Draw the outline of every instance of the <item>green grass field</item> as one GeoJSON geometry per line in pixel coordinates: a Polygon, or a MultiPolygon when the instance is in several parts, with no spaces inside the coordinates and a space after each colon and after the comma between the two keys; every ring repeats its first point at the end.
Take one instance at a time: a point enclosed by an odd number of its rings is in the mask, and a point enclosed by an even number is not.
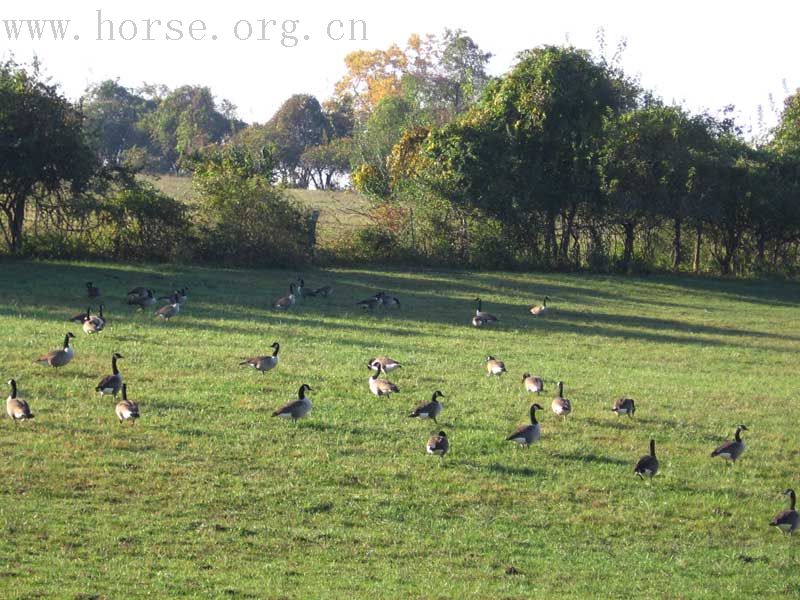
{"type": "Polygon", "coordinates": [[[477,274],[456,272],[344,269],[303,273],[310,286],[334,285],[331,299],[309,299],[285,314],[269,308],[297,273],[42,262],[2,262],[0,377],[16,379],[37,418],[15,426],[8,417],[0,420],[0,597],[5,598],[463,598],[602,597],[673,598],[787,597],[800,595],[800,535],[790,539],[767,524],[787,503],[782,490],[799,485],[797,356],[800,349],[800,290],[797,284],[662,278],[630,279],[583,275],[477,274]],[[542,440],[531,449],[519,449],[503,439],[526,419],[532,398],[521,390],[523,370],[563,381],[575,413],[562,423],[549,410],[553,384],[543,393],[542,440]],[[124,293],[139,284],[163,291],[188,284],[191,296],[182,313],[167,324],[127,308],[124,293]],[[126,356],[119,366],[143,415],[135,426],[116,422],[113,400],[93,393],[115,350],[126,356]],[[87,307],[83,286],[89,279],[103,289],[109,326],[91,338],[65,319],[87,307]],[[387,401],[368,393],[366,359],[384,353],[405,364],[389,376],[402,391],[387,401]],[[297,424],[269,417],[272,410],[294,397],[301,382],[312,385],[313,412],[297,424]],[[76,332],[74,361],[57,371],[32,364],[37,355],[59,346],[67,329],[76,332]],[[742,422],[749,449],[734,467],[708,456],[742,422]],[[406,418],[409,411],[439,388],[446,396],[439,426],[406,418]],[[402,309],[364,314],[353,303],[382,288],[402,298],[402,309]],[[633,465],[655,436],[662,469],[651,483],[633,477],[633,465]],[[281,342],[281,364],[264,376],[237,363],[281,342]],[[501,322],[492,330],[475,330],[468,325],[477,293],[501,322]],[[424,453],[425,439],[440,427],[450,435],[451,451],[443,462],[424,453]],[[609,407],[622,394],[637,399],[637,416],[616,418],[609,407]],[[488,353],[505,360],[509,375],[488,379],[481,363],[488,353]],[[536,320],[524,308],[549,294],[553,310],[536,320]]]}

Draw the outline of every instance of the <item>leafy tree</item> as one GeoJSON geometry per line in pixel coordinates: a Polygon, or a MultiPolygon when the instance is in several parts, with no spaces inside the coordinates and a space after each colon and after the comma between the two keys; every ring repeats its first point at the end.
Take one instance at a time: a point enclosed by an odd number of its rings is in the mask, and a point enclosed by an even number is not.
{"type": "Polygon", "coordinates": [[[309,175],[316,189],[323,190],[331,190],[337,187],[337,178],[343,175],[349,171],[351,159],[353,152],[353,140],[349,138],[336,138],[327,143],[309,148],[301,156],[300,165],[309,175]]]}
{"type": "Polygon", "coordinates": [[[0,228],[9,251],[13,254],[21,253],[23,240],[23,228],[28,203],[52,195],[77,192],[87,185],[97,168],[96,156],[85,138],[82,114],[68,102],[55,86],[48,85],[39,76],[36,66],[29,72],[12,61],[0,64],[0,211],[0,228]]]}
{"type": "Polygon", "coordinates": [[[125,153],[135,148],[147,148],[150,142],[148,134],[141,124],[144,117],[156,109],[157,103],[146,99],[113,80],[107,80],[90,87],[82,100],[83,111],[86,118],[86,128],[96,141],[100,158],[108,164],[121,164],[125,158],[125,153]]]}
{"type": "Polygon", "coordinates": [[[798,89],[794,95],[790,96],[786,99],[779,123],[775,130],[774,135],[773,147],[779,154],[792,154],[796,156],[800,156],[800,89],[798,89]]]}

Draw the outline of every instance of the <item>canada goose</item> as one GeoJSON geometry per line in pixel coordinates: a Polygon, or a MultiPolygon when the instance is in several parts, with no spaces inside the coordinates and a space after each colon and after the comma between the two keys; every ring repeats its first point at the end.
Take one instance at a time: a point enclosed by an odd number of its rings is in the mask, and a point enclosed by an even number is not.
{"type": "Polygon", "coordinates": [[[101,332],[104,328],[105,322],[101,317],[91,315],[91,309],[89,308],[82,324],[82,330],[87,334],[92,334],[101,332]]]}
{"type": "Polygon", "coordinates": [[[373,358],[369,359],[368,363],[370,364],[372,369],[377,369],[374,363],[379,363],[385,374],[403,366],[395,360],[385,356],[380,356],[373,358]]]}
{"type": "Polygon", "coordinates": [[[281,310],[287,310],[295,304],[295,294],[294,292],[295,288],[294,283],[290,283],[289,288],[289,295],[279,298],[274,304],[274,308],[281,310]]]}
{"type": "Polygon", "coordinates": [[[496,323],[499,320],[495,316],[487,312],[482,311],[482,302],[480,298],[476,298],[475,301],[477,304],[476,311],[472,321],[473,326],[479,327],[496,323]]]}
{"type": "Polygon", "coordinates": [[[316,296],[321,296],[326,299],[332,292],[332,287],[329,285],[327,285],[322,287],[314,289],[311,295],[316,296]]]}
{"type": "Polygon", "coordinates": [[[297,278],[297,285],[295,291],[296,297],[304,298],[306,295],[305,283],[303,278],[297,278]]]}
{"type": "Polygon", "coordinates": [[[136,300],[147,296],[149,290],[144,287],[140,286],[132,289],[127,293],[126,298],[129,304],[131,300],[136,300]]]}
{"type": "Polygon", "coordinates": [[[536,417],[536,410],[542,410],[542,407],[537,403],[533,403],[530,408],[530,424],[521,426],[505,439],[508,441],[513,441],[517,443],[521,446],[525,446],[530,447],[531,444],[536,442],[540,439],[541,429],[536,417]]]}
{"type": "Polygon", "coordinates": [[[253,357],[239,363],[241,365],[247,365],[259,371],[263,374],[277,366],[279,359],[278,355],[280,349],[280,345],[278,342],[274,342],[271,346],[274,350],[272,355],[253,357]]]}
{"type": "Polygon", "coordinates": [[[558,384],[558,396],[552,401],[551,406],[552,411],[558,416],[566,417],[571,411],[571,401],[568,399],[563,397],[563,382],[559,381],[558,384]]]}
{"type": "Polygon", "coordinates": [[[634,473],[641,478],[647,474],[651,479],[658,471],[660,465],[655,453],[655,439],[650,439],[650,454],[642,456],[637,463],[635,468],[634,473]]]}
{"type": "Polygon", "coordinates": [[[370,298],[357,302],[356,305],[362,308],[366,309],[373,310],[381,305],[381,300],[378,293],[376,295],[370,298]]]}
{"type": "Polygon", "coordinates": [[[31,413],[29,405],[25,400],[18,398],[17,391],[17,385],[15,379],[11,379],[7,382],[11,387],[11,394],[8,396],[6,404],[6,411],[8,415],[15,423],[19,420],[33,419],[35,415],[31,413]]]}
{"type": "Polygon", "coordinates": [[[126,420],[131,420],[133,424],[140,416],[138,403],[129,400],[127,396],[127,384],[122,383],[122,400],[117,403],[115,410],[116,415],[121,423],[126,420]]]}
{"type": "Polygon", "coordinates": [[[180,310],[180,305],[177,301],[177,296],[173,294],[172,299],[172,303],[167,305],[163,306],[155,311],[154,315],[162,318],[168,321],[171,318],[179,314],[180,310]]]}
{"type": "Polygon", "coordinates": [[[784,494],[790,496],[790,505],[789,509],[779,513],[774,517],[770,523],[771,526],[776,526],[782,531],[790,535],[797,529],[800,524],[800,517],[795,509],[796,501],[796,495],[794,489],[787,489],[784,494]]]}
{"type": "MultiPolygon", "coordinates": [[[[103,314],[104,306],[103,302],[99,306],[98,314],[93,317],[96,322],[97,320],[100,330],[104,328],[107,323],[107,320],[103,314]]],[[[87,313],[88,315],[88,310],[87,313]]]]}
{"type": "Polygon", "coordinates": [[[82,325],[88,316],[90,316],[91,311],[91,307],[88,307],[86,313],[79,313],[71,317],[69,321],[82,325]]]}
{"type": "Polygon", "coordinates": [[[147,307],[151,306],[156,303],[156,299],[153,291],[154,290],[148,289],[141,295],[137,296],[129,295],[127,300],[127,304],[132,305],[138,306],[139,310],[143,310],[147,307]]]}
{"type": "Polygon", "coordinates": [[[100,289],[94,286],[92,282],[86,282],[87,296],[90,298],[95,298],[101,295],[100,289]]]}
{"type": "Polygon", "coordinates": [[[542,305],[533,305],[529,306],[529,311],[532,315],[537,316],[543,315],[548,312],[547,302],[550,298],[546,295],[544,299],[542,305]]]}
{"type": "Polygon", "coordinates": [[[524,373],[522,379],[522,381],[527,392],[539,394],[540,392],[544,390],[544,383],[542,379],[537,376],[533,376],[528,373],[524,373]]]}
{"type": "Polygon", "coordinates": [[[293,421],[305,417],[310,411],[312,407],[312,401],[304,395],[306,391],[313,391],[309,385],[303,383],[298,391],[298,399],[291,401],[272,413],[273,417],[291,418],[293,421]]]}
{"type": "Polygon", "coordinates": [[[489,355],[486,359],[486,364],[487,376],[495,375],[500,376],[507,371],[504,362],[495,358],[496,357],[489,355]]]}
{"type": "Polygon", "coordinates": [[[449,441],[445,432],[441,431],[436,435],[430,437],[426,445],[426,450],[428,454],[435,455],[442,457],[449,451],[449,441]]]}
{"type": "Polygon", "coordinates": [[[379,299],[380,305],[385,307],[392,308],[400,308],[400,301],[397,297],[387,295],[385,292],[381,292],[375,296],[379,299]]]}
{"type": "Polygon", "coordinates": [[[51,351],[39,357],[35,362],[42,365],[47,365],[53,367],[60,367],[66,365],[71,361],[74,355],[74,350],[70,345],[70,339],[75,337],[73,333],[69,332],[65,335],[63,347],[64,348],[51,351]]]}
{"type": "Polygon", "coordinates": [[[441,412],[443,407],[442,403],[437,399],[444,396],[441,392],[437,390],[433,394],[430,402],[424,403],[418,406],[408,417],[413,418],[426,419],[430,418],[437,424],[437,417],[441,412]]]}
{"type": "Polygon", "coordinates": [[[123,384],[123,378],[117,367],[117,360],[125,357],[117,353],[112,354],[112,374],[104,377],[96,387],[95,390],[102,395],[110,394],[116,396],[123,384]]]}
{"type": "Polygon", "coordinates": [[[369,388],[372,393],[377,396],[389,396],[393,393],[399,393],[399,388],[393,383],[387,380],[378,379],[382,371],[382,365],[378,362],[373,363],[368,363],[368,369],[372,370],[377,368],[377,371],[369,379],[369,388]]]}
{"type": "Polygon", "coordinates": [[[735,431],[735,439],[724,443],[711,452],[710,456],[713,457],[719,456],[725,459],[729,459],[733,464],[735,462],[745,449],[745,445],[740,436],[740,431],[748,431],[748,428],[744,425],[739,425],[735,431]]]}
{"type": "Polygon", "coordinates": [[[170,303],[176,303],[181,304],[185,303],[188,298],[186,294],[188,288],[183,288],[172,291],[173,292],[165,296],[158,297],[157,299],[160,301],[167,301],[170,303]]]}
{"type": "Polygon", "coordinates": [[[628,398],[622,398],[615,401],[613,408],[611,410],[617,414],[618,416],[627,414],[630,418],[634,415],[635,411],[635,400],[628,398]]]}

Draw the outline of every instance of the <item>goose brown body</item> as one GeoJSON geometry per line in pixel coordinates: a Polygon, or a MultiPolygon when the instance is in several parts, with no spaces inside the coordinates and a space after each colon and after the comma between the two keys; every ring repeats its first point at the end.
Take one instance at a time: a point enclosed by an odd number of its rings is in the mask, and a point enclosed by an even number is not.
{"type": "Polygon", "coordinates": [[[272,413],[273,417],[291,418],[293,421],[305,417],[310,411],[312,407],[312,402],[305,394],[306,391],[313,391],[309,385],[303,383],[298,391],[298,399],[297,399],[286,404],[272,413]]]}
{"type": "Polygon", "coordinates": [[[650,439],[650,454],[642,456],[637,463],[633,472],[642,479],[646,475],[651,478],[659,471],[659,462],[655,454],[655,439],[650,439]]]}
{"type": "Polygon", "coordinates": [[[25,400],[18,397],[16,380],[12,379],[7,382],[11,387],[11,392],[6,401],[6,410],[7,414],[15,423],[20,420],[26,420],[34,418],[35,415],[33,415],[28,404],[25,400]]]}
{"type": "Polygon", "coordinates": [[[378,379],[383,369],[379,362],[375,363],[368,363],[368,368],[373,371],[377,365],[377,371],[369,379],[369,388],[372,393],[378,397],[385,396],[389,396],[393,393],[399,393],[399,388],[393,383],[387,380],[378,379]]]}
{"type": "Polygon", "coordinates": [[[496,357],[489,355],[491,356],[487,356],[486,363],[487,376],[495,375],[500,377],[502,374],[507,372],[504,362],[495,358],[496,357]]]}
{"type": "Polygon", "coordinates": [[[747,431],[747,427],[743,425],[739,425],[736,429],[734,439],[724,443],[711,452],[711,457],[719,457],[730,460],[733,464],[741,455],[745,449],[745,445],[740,436],[741,431],[747,431]]]}
{"type": "Polygon", "coordinates": [[[442,403],[437,399],[444,396],[441,392],[437,390],[433,394],[430,402],[424,403],[418,406],[412,413],[408,415],[410,418],[431,419],[435,422],[437,422],[437,417],[441,412],[443,407],[442,403]]]}
{"type": "Polygon", "coordinates": [[[526,372],[523,376],[522,381],[527,392],[533,393],[537,394],[544,390],[544,382],[541,378],[537,376],[533,376],[526,372]]]}
{"type": "Polygon", "coordinates": [[[121,424],[124,420],[130,420],[133,422],[140,417],[139,407],[137,403],[128,399],[127,394],[127,384],[122,383],[122,399],[117,404],[115,408],[115,413],[121,424]]]}
{"type": "Polygon", "coordinates": [[[437,434],[430,437],[426,444],[426,451],[428,454],[435,455],[442,457],[449,451],[449,441],[445,431],[441,431],[437,434]]]}
{"type": "Polygon", "coordinates": [[[65,335],[63,347],[61,349],[53,350],[39,357],[35,362],[42,365],[47,365],[55,368],[63,366],[69,363],[74,356],[74,350],[70,344],[70,339],[76,337],[70,331],[65,335]]]}
{"type": "Polygon", "coordinates": [[[272,355],[258,356],[249,358],[239,363],[241,365],[246,365],[262,373],[263,374],[277,366],[279,359],[280,344],[278,342],[274,342],[271,346],[274,350],[272,355]]]}
{"type": "Polygon", "coordinates": [[[627,414],[631,418],[635,412],[635,400],[628,398],[622,398],[615,401],[612,411],[616,413],[618,416],[627,414]]]}
{"type": "Polygon", "coordinates": [[[790,497],[790,504],[789,509],[778,513],[769,524],[776,527],[785,533],[791,535],[800,525],[800,516],[796,510],[796,495],[794,489],[788,489],[783,493],[790,497]]]}
{"type": "Polygon", "coordinates": [[[95,390],[102,395],[110,394],[116,396],[122,388],[123,384],[123,378],[117,366],[117,360],[124,358],[121,354],[115,352],[112,356],[112,374],[104,377],[96,387],[95,390]]]}
{"type": "Polygon", "coordinates": [[[512,441],[518,443],[519,445],[528,447],[540,439],[541,429],[536,417],[536,410],[542,410],[542,407],[537,403],[533,403],[530,408],[530,424],[520,426],[511,434],[506,439],[506,441],[512,441]]]}
{"type": "Polygon", "coordinates": [[[563,382],[558,381],[558,396],[552,401],[551,406],[552,411],[558,416],[566,417],[568,415],[572,412],[572,408],[571,401],[563,396],[563,382]]]}

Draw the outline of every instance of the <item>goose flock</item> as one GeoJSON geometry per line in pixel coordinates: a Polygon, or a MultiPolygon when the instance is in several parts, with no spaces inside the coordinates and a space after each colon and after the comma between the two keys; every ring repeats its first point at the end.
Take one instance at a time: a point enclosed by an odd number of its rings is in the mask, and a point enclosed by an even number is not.
{"type": "MultiPolygon", "coordinates": [[[[121,392],[122,399],[115,405],[114,413],[121,424],[126,421],[134,423],[140,418],[140,405],[128,398],[128,388],[117,363],[125,357],[115,351],[111,357],[111,373],[103,377],[94,389],[102,396],[111,395],[115,400],[121,392]]],[[[126,303],[143,311],[160,301],[167,303],[154,311],[153,315],[166,321],[180,314],[182,305],[186,303],[188,288],[178,289],[164,296],[157,297],[152,289],[137,286],[126,293],[126,303]]],[[[367,369],[372,372],[368,380],[368,390],[377,397],[389,397],[400,392],[399,387],[386,378],[389,373],[404,366],[388,356],[377,356],[367,360],[367,369]]],[[[274,309],[284,311],[291,309],[299,298],[329,297],[333,287],[307,288],[303,279],[299,278],[288,285],[288,294],[273,302],[274,309]]],[[[536,412],[545,410],[537,401],[529,409],[530,422],[520,426],[504,439],[528,449],[541,440],[542,433],[536,412]]],[[[298,389],[296,398],[272,412],[272,416],[296,421],[309,415],[314,407],[307,393],[314,389],[304,382],[298,389]]],[[[73,333],[67,332],[60,347],[42,355],[33,362],[57,369],[68,365],[74,358],[73,333]]],[[[7,380],[11,390],[6,402],[6,413],[15,424],[33,419],[34,415],[27,401],[19,396],[17,380],[7,380]]],[[[740,435],[749,429],[743,424],[735,428],[734,438],[715,448],[709,456],[722,458],[734,465],[747,448],[740,435]]],[[[792,488],[783,493],[789,497],[789,508],[776,515],[769,524],[790,535],[799,528],[800,518],[796,509],[796,494],[792,488]]],[[[103,313],[105,305],[100,303],[97,314],[92,314],[92,306],[67,320],[80,325],[86,335],[98,335],[108,323],[103,313]]],[[[636,462],[633,473],[640,478],[651,480],[659,471],[660,465],[656,453],[656,439],[649,439],[649,451],[636,462]]],[[[446,396],[439,390],[435,390],[430,401],[418,405],[407,417],[436,422],[444,407],[440,399],[446,396]]],[[[264,374],[278,367],[281,344],[276,341],[271,346],[272,354],[248,358],[238,363],[264,374]]],[[[357,306],[370,310],[381,308],[400,309],[401,303],[399,299],[380,290],[370,297],[357,302],[357,306]]],[[[557,394],[550,403],[553,416],[566,420],[573,412],[573,402],[564,396],[564,381],[556,381],[557,394]]],[[[444,459],[450,450],[450,441],[446,432],[442,430],[429,438],[425,445],[426,453],[444,459]]],[[[470,323],[477,328],[497,324],[500,319],[483,309],[483,301],[479,297],[474,299],[475,311],[470,323]]],[[[545,378],[526,372],[521,376],[524,391],[539,397],[545,388],[545,378]]],[[[487,377],[500,377],[508,372],[505,362],[489,354],[484,362],[487,377]]],[[[615,401],[611,409],[618,416],[635,417],[636,405],[633,398],[621,398],[615,401]]],[[[527,312],[536,317],[547,315],[549,297],[545,296],[542,304],[529,306],[527,312]]],[[[86,282],[86,294],[89,299],[98,299],[103,294],[92,282],[86,282]]]]}

